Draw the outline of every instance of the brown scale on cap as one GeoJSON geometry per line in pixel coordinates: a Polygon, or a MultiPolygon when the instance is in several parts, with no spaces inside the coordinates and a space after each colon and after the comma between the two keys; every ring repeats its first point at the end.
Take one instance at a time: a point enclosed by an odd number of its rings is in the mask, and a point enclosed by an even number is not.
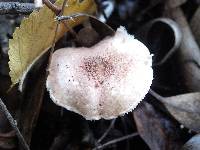
{"type": "Polygon", "coordinates": [[[114,75],[115,79],[120,81],[127,73],[130,66],[130,63],[132,63],[132,60],[129,60],[126,56],[120,55],[122,56],[110,54],[107,53],[105,57],[105,55],[99,56],[93,56],[84,58],[80,65],[81,69],[85,72],[83,74],[87,76],[89,80],[93,80],[95,82],[95,86],[96,88],[99,87],[104,84],[105,81],[109,80],[110,77],[114,75]]]}
{"type": "Polygon", "coordinates": [[[79,66],[86,72],[84,73],[88,76],[89,80],[93,79],[95,83],[95,87],[98,87],[103,84],[106,79],[107,79],[112,75],[114,75],[115,70],[112,62],[111,57],[95,56],[94,57],[90,57],[86,58],[83,59],[83,65],[79,66]]]}

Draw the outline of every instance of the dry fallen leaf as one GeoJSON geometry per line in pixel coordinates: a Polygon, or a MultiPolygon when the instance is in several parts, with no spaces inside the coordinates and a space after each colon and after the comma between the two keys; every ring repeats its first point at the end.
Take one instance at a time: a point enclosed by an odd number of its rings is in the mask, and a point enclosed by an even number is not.
{"type": "MultiPolygon", "coordinates": [[[[23,80],[26,75],[27,71],[38,58],[51,47],[55,35],[56,23],[55,18],[55,14],[45,6],[38,11],[31,13],[29,17],[22,20],[20,27],[16,29],[13,35],[13,39],[9,40],[9,53],[8,51],[10,62],[9,60],[10,75],[13,85],[23,80]]],[[[80,2],[76,0],[68,0],[66,7],[65,7],[63,15],[69,15],[75,13],[84,13],[91,14],[96,11],[96,3],[92,0],[84,0],[80,2]]],[[[66,21],[68,26],[72,27],[79,24],[84,21],[84,17],[80,17],[73,20],[66,21]]],[[[62,37],[66,31],[68,31],[65,25],[61,23],[58,29],[56,41],[57,40],[62,37]]],[[[63,0],[59,0],[55,3],[61,7],[63,0]]]]}
{"type": "Polygon", "coordinates": [[[200,134],[198,134],[194,136],[189,140],[185,143],[181,150],[199,150],[200,148],[200,134]]]}
{"type": "Polygon", "coordinates": [[[139,133],[141,138],[144,140],[151,150],[179,150],[182,145],[180,134],[180,131],[176,124],[168,117],[166,115],[159,111],[154,108],[154,106],[144,101],[135,109],[133,113],[137,129],[139,133]]]}
{"type": "Polygon", "coordinates": [[[163,103],[171,115],[182,124],[186,127],[194,131],[195,131],[199,132],[200,130],[200,92],[196,92],[192,93],[183,94],[175,96],[167,97],[163,97],[156,94],[155,92],[151,91],[150,91],[153,96],[154,96],[162,102],[164,102],[163,103]]]}

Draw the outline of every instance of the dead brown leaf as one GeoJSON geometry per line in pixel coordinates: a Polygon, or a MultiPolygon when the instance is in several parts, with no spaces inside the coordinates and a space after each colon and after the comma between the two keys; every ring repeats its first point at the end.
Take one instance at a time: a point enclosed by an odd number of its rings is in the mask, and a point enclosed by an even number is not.
{"type": "Polygon", "coordinates": [[[151,104],[144,102],[134,111],[134,118],[136,123],[137,129],[140,135],[150,148],[152,150],[179,150],[181,146],[182,145],[180,141],[179,130],[175,124],[168,118],[163,114],[155,110],[155,109],[151,104]]]}

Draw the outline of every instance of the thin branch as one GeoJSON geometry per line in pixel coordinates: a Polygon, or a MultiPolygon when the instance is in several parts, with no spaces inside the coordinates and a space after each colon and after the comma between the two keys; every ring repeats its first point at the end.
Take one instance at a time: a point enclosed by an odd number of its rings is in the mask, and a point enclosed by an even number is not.
{"type": "MultiPolygon", "coordinates": [[[[123,129],[125,134],[128,134],[128,130],[127,127],[128,123],[127,119],[128,121],[127,116],[121,116],[120,118],[122,123],[123,129]]],[[[126,144],[124,148],[124,150],[129,150],[130,148],[130,141],[128,140],[127,139],[126,144]]]]}
{"type": "MultiPolygon", "coordinates": [[[[64,25],[75,38],[77,37],[77,35],[75,31],[65,22],[64,21],[62,22],[64,25]]],[[[56,17],[59,17],[63,15],[64,11],[64,7],[69,5],[67,5],[67,0],[65,0],[63,3],[62,8],[58,16],[56,17]]]]}
{"type": "MultiPolygon", "coordinates": [[[[53,43],[51,49],[51,56],[53,52],[54,52],[55,46],[56,41],[57,33],[59,26],[60,22],[58,21],[56,25],[55,35],[54,38],[53,43]]],[[[67,0],[64,0],[63,5],[62,3],[62,8],[60,9],[59,14],[56,14],[57,13],[59,12],[55,12],[55,13],[56,15],[61,16],[63,15],[64,9],[67,2],[67,0]]],[[[51,2],[49,0],[46,1],[51,2]]],[[[55,5],[51,3],[53,6],[55,5]]]]}
{"type": "MultiPolygon", "coordinates": [[[[59,28],[60,23],[61,22],[57,21],[56,25],[54,38],[52,44],[50,52],[50,54],[48,62],[47,70],[48,70],[50,70],[49,69],[49,65],[51,61],[53,53],[55,49],[56,40],[58,28],[59,28]]],[[[64,8],[67,2],[67,0],[64,0],[63,5],[62,3],[62,7],[59,13],[59,14],[57,14],[58,12],[55,11],[54,13],[57,15],[58,15],[58,17],[62,16],[63,14],[64,8]]],[[[48,72],[49,71],[47,71],[46,75],[47,78],[48,72]]],[[[46,0],[47,2],[48,3],[49,1],[50,0],[46,0]]],[[[50,5],[55,5],[51,3],[50,3],[50,5]]],[[[49,5],[45,3],[44,3],[45,5],[49,5]]],[[[42,1],[44,2],[44,0],[42,1]]]]}
{"type": "Polygon", "coordinates": [[[29,146],[28,145],[20,132],[17,126],[17,123],[9,112],[6,106],[3,102],[1,98],[0,99],[0,111],[2,111],[4,113],[13,129],[15,130],[17,137],[22,146],[23,146],[24,150],[30,150],[29,146]]]}
{"type": "MultiPolygon", "coordinates": [[[[56,5],[50,2],[50,0],[42,0],[45,5],[50,9],[57,15],[56,18],[62,16],[64,11],[65,6],[69,6],[67,4],[67,0],[64,1],[62,7],[56,5]]],[[[73,29],[70,28],[66,22],[62,22],[64,25],[75,38],[76,36],[76,34],[73,29]]],[[[58,22],[59,23],[60,23],[59,19],[58,22]]]]}
{"type": "MultiPolygon", "coordinates": [[[[61,11],[61,8],[58,6],[50,2],[50,0],[42,0],[45,5],[50,9],[57,15],[59,15],[61,11]]],[[[62,9],[63,11],[63,8],[62,9]]]]}
{"type": "Polygon", "coordinates": [[[116,119],[113,119],[110,124],[110,125],[106,131],[104,133],[99,139],[97,142],[98,143],[100,143],[107,135],[113,127],[115,123],[116,119]]]}
{"type": "Polygon", "coordinates": [[[0,2],[0,15],[9,14],[26,14],[24,15],[30,14],[34,9],[35,11],[35,5],[32,3],[28,3],[12,2],[0,2]]]}
{"type": "Polygon", "coordinates": [[[68,20],[73,19],[74,18],[83,16],[84,17],[94,17],[94,16],[84,13],[73,13],[73,14],[66,16],[64,16],[60,15],[62,16],[58,16],[55,18],[57,21],[68,20]]]}
{"type": "Polygon", "coordinates": [[[132,138],[139,135],[138,133],[133,133],[128,135],[112,140],[108,142],[93,149],[94,150],[98,150],[103,149],[108,146],[122,141],[125,140],[132,138]]]}
{"type": "MultiPolygon", "coordinates": [[[[67,0],[64,0],[63,5],[62,3],[62,8],[61,8],[59,16],[62,16],[64,12],[64,9],[67,3],[67,0]]],[[[68,6],[68,5],[67,4],[67,6],[68,6]]]]}

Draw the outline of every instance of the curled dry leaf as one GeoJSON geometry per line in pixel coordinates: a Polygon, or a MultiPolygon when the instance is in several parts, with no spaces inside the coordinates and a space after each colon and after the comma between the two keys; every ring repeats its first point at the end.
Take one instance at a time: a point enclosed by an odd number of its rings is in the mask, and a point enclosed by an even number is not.
{"type": "Polygon", "coordinates": [[[172,116],[182,124],[186,127],[192,130],[199,132],[200,130],[200,92],[191,93],[168,97],[162,97],[157,94],[151,90],[150,93],[162,102],[166,107],[172,116]]]}
{"type": "Polygon", "coordinates": [[[55,103],[70,110],[80,114],[89,120],[97,120],[101,118],[111,119],[128,112],[134,109],[147,93],[152,82],[153,76],[153,71],[151,67],[152,59],[149,50],[143,44],[127,33],[125,29],[121,27],[116,32],[114,36],[107,37],[92,47],[88,48],[83,47],[79,48],[65,48],[58,50],[53,54],[49,69],[49,73],[46,85],[52,99],[55,103]]]}
{"type": "MultiPolygon", "coordinates": [[[[183,34],[182,42],[181,42],[179,50],[178,49],[177,54],[180,71],[182,75],[182,80],[184,84],[188,91],[192,92],[196,92],[200,90],[200,83],[199,85],[200,78],[199,73],[200,75],[200,70],[198,66],[200,63],[200,49],[196,41],[195,40],[187,21],[186,17],[185,17],[184,13],[180,7],[175,8],[177,9],[166,9],[166,11],[165,13],[175,21],[177,22],[183,34]]],[[[171,0],[173,1],[175,0],[171,0]]]]}
{"type": "MultiPolygon", "coordinates": [[[[13,35],[13,39],[9,40],[9,53],[8,51],[10,62],[9,60],[10,74],[11,79],[13,85],[23,80],[26,75],[27,71],[36,60],[44,53],[45,53],[52,44],[54,39],[56,26],[55,15],[51,10],[45,6],[38,11],[31,13],[29,17],[22,20],[20,27],[16,29],[13,35]]],[[[70,15],[77,12],[90,14],[96,12],[96,6],[94,0],[84,0],[80,2],[76,0],[68,0],[63,15],[70,15]]],[[[70,27],[80,24],[85,18],[82,17],[66,21],[67,25],[70,27]]],[[[61,23],[58,29],[56,40],[62,37],[66,31],[68,31],[65,25],[61,23]]],[[[61,7],[63,0],[59,0],[55,3],[61,7]]]]}
{"type": "Polygon", "coordinates": [[[181,150],[199,150],[200,148],[200,134],[196,134],[198,135],[193,136],[190,140],[185,143],[181,150]]]}
{"type": "Polygon", "coordinates": [[[139,29],[137,34],[138,34],[140,39],[152,50],[155,56],[154,55],[154,59],[153,66],[161,65],[167,62],[176,51],[179,47],[181,43],[182,39],[182,32],[179,27],[177,23],[171,19],[165,18],[157,18],[147,23],[139,29]],[[166,37],[168,37],[168,40],[166,41],[166,37]],[[162,42],[163,41],[164,41],[166,42],[162,42]]]}

